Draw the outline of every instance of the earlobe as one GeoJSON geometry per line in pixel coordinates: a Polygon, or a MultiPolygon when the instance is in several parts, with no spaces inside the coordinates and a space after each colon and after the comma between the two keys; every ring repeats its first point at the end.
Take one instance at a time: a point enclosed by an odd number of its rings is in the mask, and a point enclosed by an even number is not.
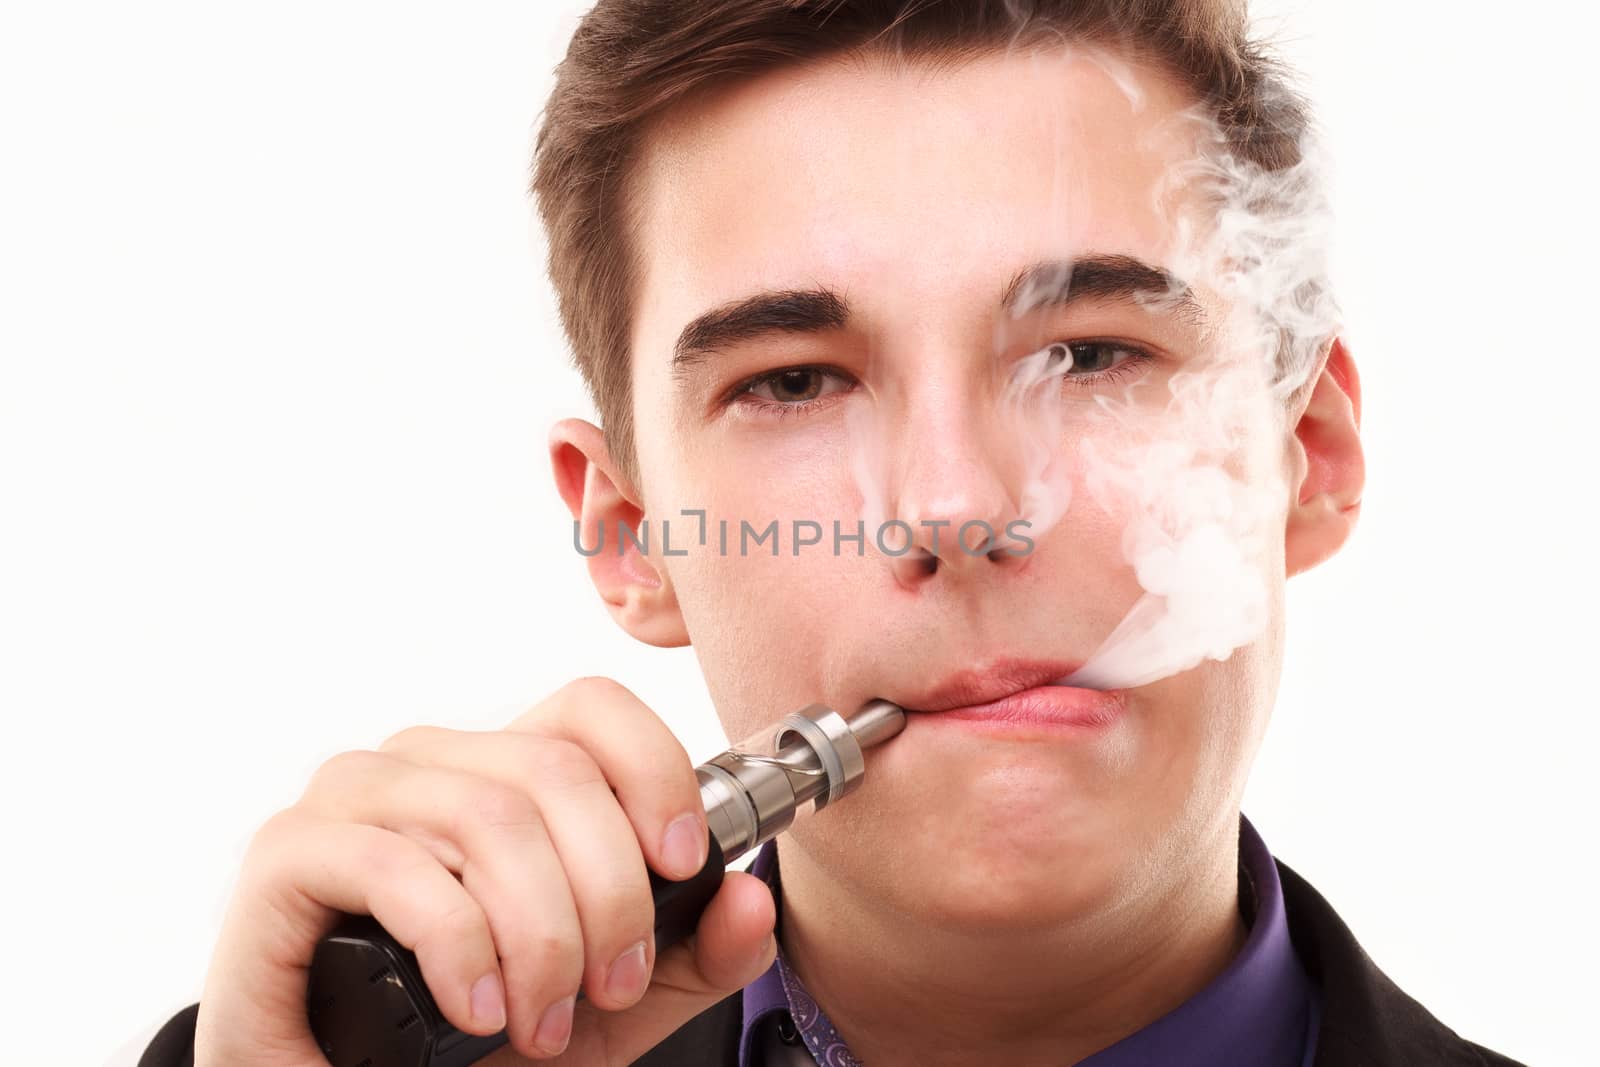
{"type": "Polygon", "coordinates": [[[1291,486],[1294,495],[1289,508],[1285,544],[1286,575],[1292,576],[1314,567],[1336,553],[1350,537],[1358,519],[1365,478],[1364,454],[1359,434],[1361,398],[1359,377],[1352,357],[1342,339],[1333,340],[1314,387],[1295,425],[1293,449],[1298,481],[1291,486]]]}
{"type": "Polygon", "coordinates": [[[639,547],[641,541],[647,544],[644,509],[636,491],[614,462],[600,428],[582,419],[563,419],[552,428],[549,437],[550,460],[557,489],[578,526],[573,543],[586,563],[591,579],[615,621],[634,638],[659,647],[678,647],[690,643],[670,579],[665,570],[639,547]],[[624,536],[624,529],[640,536],[624,536]]]}

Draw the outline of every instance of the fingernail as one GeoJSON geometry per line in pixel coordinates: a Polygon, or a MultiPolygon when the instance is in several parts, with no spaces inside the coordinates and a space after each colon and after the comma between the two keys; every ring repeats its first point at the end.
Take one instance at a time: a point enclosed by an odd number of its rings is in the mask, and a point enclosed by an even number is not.
{"type": "Polygon", "coordinates": [[[575,996],[568,996],[562,1000],[551,1004],[542,1015],[535,1034],[535,1042],[542,1048],[553,1053],[559,1053],[564,1050],[570,1038],[572,1028],[575,996]]]}
{"type": "Polygon", "coordinates": [[[647,979],[645,945],[641,940],[621,954],[610,967],[606,982],[607,994],[613,999],[630,1004],[643,993],[647,979]]]}
{"type": "Polygon", "coordinates": [[[497,1031],[505,1028],[506,1010],[502,986],[498,974],[492,972],[481,977],[473,985],[470,992],[470,1008],[475,1022],[485,1027],[491,1027],[497,1031]]]}
{"type": "Polygon", "coordinates": [[[672,820],[663,836],[662,849],[663,862],[670,869],[664,873],[682,878],[688,878],[699,872],[705,863],[708,844],[707,833],[700,815],[687,813],[672,820]]]}

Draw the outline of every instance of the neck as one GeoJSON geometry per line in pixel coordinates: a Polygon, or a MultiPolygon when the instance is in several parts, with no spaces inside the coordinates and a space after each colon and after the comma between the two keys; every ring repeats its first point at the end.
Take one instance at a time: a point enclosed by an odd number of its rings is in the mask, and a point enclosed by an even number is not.
{"type": "Polygon", "coordinates": [[[1127,902],[1059,929],[973,932],[933,929],[914,914],[873,906],[841,886],[785,839],[780,839],[783,950],[786,960],[859,1059],[876,1067],[941,1067],[972,1062],[977,1049],[983,1061],[1025,1066],[1074,1064],[1155,1021],[1203,989],[1237,955],[1249,933],[1239,913],[1237,819],[1230,834],[1220,836],[1190,867],[1147,889],[1132,907],[1127,902]]]}

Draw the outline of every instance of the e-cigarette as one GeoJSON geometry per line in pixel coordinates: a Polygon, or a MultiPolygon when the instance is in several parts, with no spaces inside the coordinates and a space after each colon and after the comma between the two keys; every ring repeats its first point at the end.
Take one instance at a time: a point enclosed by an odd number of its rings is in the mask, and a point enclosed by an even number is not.
{"type": "MultiPolygon", "coordinates": [[[[734,746],[696,768],[709,829],[708,859],[700,872],[685,881],[669,881],[649,871],[655,910],[654,930],[657,954],[692,934],[732,862],[789,828],[799,815],[820,810],[859,787],[864,777],[863,751],[896,736],[905,725],[905,711],[888,701],[874,700],[848,719],[828,707],[816,704],[791,714],[747,744],[734,746]]],[[[399,944],[371,916],[348,916],[318,943],[310,970],[307,1001],[311,1030],[332,1067],[468,1067],[509,1042],[505,1031],[487,1036],[464,1033],[445,1020],[423,980],[414,954],[399,944]]]]}

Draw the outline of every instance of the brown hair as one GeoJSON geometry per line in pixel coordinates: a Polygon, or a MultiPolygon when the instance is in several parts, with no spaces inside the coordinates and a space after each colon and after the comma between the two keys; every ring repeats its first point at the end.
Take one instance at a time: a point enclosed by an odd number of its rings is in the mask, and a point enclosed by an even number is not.
{"type": "Polygon", "coordinates": [[[1248,36],[1244,0],[600,0],[578,25],[557,76],[536,141],[532,187],[548,237],[548,267],[573,355],[598,408],[610,449],[630,477],[637,477],[628,350],[639,258],[628,239],[634,230],[626,181],[648,121],[699,88],[810,59],[870,46],[910,59],[954,62],[1014,46],[1049,41],[1076,40],[1117,46],[1172,73],[1213,111],[1230,150],[1247,162],[1273,172],[1296,164],[1309,113],[1300,97],[1288,88],[1279,66],[1248,36]]]}

